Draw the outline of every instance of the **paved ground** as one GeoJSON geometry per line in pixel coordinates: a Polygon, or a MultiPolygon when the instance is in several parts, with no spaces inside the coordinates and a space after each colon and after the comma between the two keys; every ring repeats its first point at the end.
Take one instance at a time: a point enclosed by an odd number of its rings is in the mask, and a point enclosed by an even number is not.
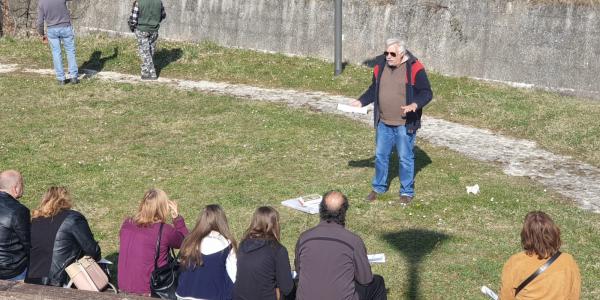
{"type": "MultiPolygon", "coordinates": [[[[540,182],[547,187],[577,202],[580,207],[600,213],[600,169],[585,163],[580,162],[569,157],[554,154],[538,147],[535,142],[511,138],[496,134],[488,130],[475,128],[435,118],[424,116],[423,126],[418,135],[434,145],[451,149],[476,160],[499,163],[506,174],[513,176],[527,176],[540,182]]],[[[252,100],[279,102],[294,107],[308,107],[313,110],[344,115],[363,122],[372,123],[372,113],[366,115],[346,113],[337,110],[337,103],[349,104],[352,99],[318,92],[301,92],[292,90],[260,88],[246,85],[204,81],[196,81],[160,78],[156,81],[142,82],[146,84],[159,84],[186,90],[195,90],[201,92],[226,95],[252,100]]],[[[139,76],[110,72],[97,72],[85,69],[83,80],[93,77],[103,80],[132,83],[142,83],[139,76]]],[[[53,69],[29,69],[16,65],[0,64],[0,73],[17,72],[33,73],[53,76],[53,69]]]]}

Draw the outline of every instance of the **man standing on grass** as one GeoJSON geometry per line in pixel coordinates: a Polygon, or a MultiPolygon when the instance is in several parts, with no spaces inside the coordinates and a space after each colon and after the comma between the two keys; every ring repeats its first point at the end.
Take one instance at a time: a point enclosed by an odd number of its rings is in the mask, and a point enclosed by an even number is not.
{"type": "Polygon", "coordinates": [[[424,67],[405,47],[399,39],[391,38],[386,41],[385,60],[379,60],[374,67],[372,82],[367,91],[356,100],[352,102],[353,107],[361,107],[374,102],[374,125],[376,129],[375,172],[372,182],[372,190],[366,198],[368,202],[376,201],[377,195],[388,191],[388,171],[390,155],[395,145],[399,160],[400,197],[399,202],[406,205],[410,203],[415,195],[414,186],[414,166],[415,162],[414,147],[416,136],[416,132],[420,127],[422,108],[430,102],[433,96],[424,67]]]}
{"type": "Polygon", "coordinates": [[[295,268],[298,275],[298,284],[296,299],[301,300],[326,299],[331,300],[387,300],[387,295],[383,277],[372,274],[364,242],[359,236],[345,228],[345,218],[349,205],[347,197],[338,191],[330,191],[325,194],[320,205],[320,217],[321,221],[317,226],[302,233],[297,242],[295,250],[295,268]]]}
{"type": "Polygon", "coordinates": [[[166,15],[163,4],[161,0],[138,0],[133,3],[132,13],[128,22],[130,30],[135,33],[138,43],[140,57],[142,62],[141,69],[141,80],[156,80],[157,76],[153,60],[153,56],[155,52],[160,24],[166,17],[166,15]]]}
{"type": "Polygon", "coordinates": [[[71,25],[71,20],[69,10],[67,9],[66,0],[39,0],[38,5],[37,27],[38,33],[42,36],[42,40],[45,44],[49,42],[52,53],[54,69],[59,85],[65,85],[65,75],[62,62],[61,43],[62,42],[66,52],[71,83],[75,84],[79,83],[78,76],[78,67],[75,52],[75,38],[73,29],[71,25]],[[47,36],[44,32],[44,21],[47,26],[47,36]]]}
{"type": "Polygon", "coordinates": [[[8,170],[0,173],[0,279],[6,280],[21,281],[25,279],[29,258],[31,245],[30,240],[30,210],[17,200],[23,195],[23,178],[19,172],[12,170],[8,170]]]}

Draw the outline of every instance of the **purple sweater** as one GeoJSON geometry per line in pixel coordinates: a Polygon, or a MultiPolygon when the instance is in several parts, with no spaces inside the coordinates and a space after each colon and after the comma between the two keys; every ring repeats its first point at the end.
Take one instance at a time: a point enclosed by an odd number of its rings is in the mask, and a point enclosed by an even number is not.
{"type": "MultiPolygon", "coordinates": [[[[129,218],[123,222],[120,232],[120,246],[118,262],[118,281],[119,289],[125,292],[143,295],[150,295],[150,275],[154,268],[154,258],[156,245],[160,223],[156,223],[148,227],[139,227],[129,218]]],[[[173,220],[173,226],[166,224],[163,229],[158,263],[159,267],[165,265],[167,261],[168,248],[179,248],[184,238],[189,233],[183,217],[179,216],[173,220]]]]}

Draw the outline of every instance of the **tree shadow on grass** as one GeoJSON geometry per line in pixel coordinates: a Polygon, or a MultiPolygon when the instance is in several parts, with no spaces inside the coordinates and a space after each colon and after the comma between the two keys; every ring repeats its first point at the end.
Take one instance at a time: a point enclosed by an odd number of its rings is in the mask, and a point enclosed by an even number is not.
{"type": "Polygon", "coordinates": [[[85,69],[98,71],[98,72],[102,71],[104,67],[106,62],[115,58],[118,57],[118,48],[116,47],[114,48],[113,49],[113,54],[109,56],[106,57],[102,57],[102,51],[97,50],[93,52],[89,59],[82,64],[80,68],[81,70],[85,69]]]}
{"type": "MultiPolygon", "coordinates": [[[[414,147],[415,161],[415,176],[424,168],[432,162],[430,157],[428,156],[426,152],[421,149],[417,146],[414,147]]],[[[389,163],[387,184],[389,188],[391,182],[398,177],[398,172],[399,166],[398,157],[395,149],[391,154],[389,163]]],[[[348,162],[349,167],[364,168],[374,168],[375,156],[370,156],[372,157],[360,160],[353,160],[348,162]]]]}
{"type": "Polygon", "coordinates": [[[161,71],[167,66],[171,63],[177,61],[183,56],[183,51],[179,47],[175,49],[161,49],[154,53],[154,59],[155,69],[158,77],[160,75],[161,71]]]}
{"type": "Polygon", "coordinates": [[[410,229],[392,233],[384,234],[383,237],[388,243],[400,251],[409,263],[408,280],[406,292],[403,295],[408,299],[415,300],[424,298],[420,294],[420,277],[419,273],[421,264],[427,256],[433,252],[438,246],[452,237],[443,233],[421,229],[410,229]]]}

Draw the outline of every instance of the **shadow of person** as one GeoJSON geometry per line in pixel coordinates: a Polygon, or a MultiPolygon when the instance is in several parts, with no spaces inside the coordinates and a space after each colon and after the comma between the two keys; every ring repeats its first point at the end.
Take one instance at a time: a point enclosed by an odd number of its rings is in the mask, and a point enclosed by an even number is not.
{"type": "Polygon", "coordinates": [[[93,52],[89,59],[82,64],[80,68],[82,70],[88,69],[89,70],[94,70],[98,72],[102,71],[104,67],[106,62],[115,58],[118,57],[118,48],[116,47],[114,48],[113,49],[113,54],[109,56],[105,57],[100,57],[102,56],[102,52],[97,50],[93,52]]]}
{"type": "MultiPolygon", "coordinates": [[[[424,168],[432,162],[428,154],[417,146],[414,147],[415,161],[415,176],[424,168]]],[[[393,180],[398,177],[398,173],[399,165],[397,153],[395,149],[391,153],[388,169],[388,177],[387,182],[388,188],[393,180]]],[[[372,157],[360,160],[353,160],[348,162],[348,166],[352,167],[361,168],[374,168],[375,164],[375,156],[370,156],[372,157]]]]}
{"type": "Polygon", "coordinates": [[[160,76],[160,71],[167,66],[172,62],[179,60],[183,56],[183,51],[179,48],[174,49],[161,49],[154,53],[154,60],[155,68],[157,76],[160,76]]]}
{"type": "Polygon", "coordinates": [[[422,299],[419,288],[420,282],[420,277],[419,273],[421,264],[426,257],[431,253],[441,244],[452,237],[443,233],[421,229],[411,229],[393,233],[384,234],[383,237],[388,243],[400,251],[409,263],[407,290],[404,294],[405,298],[413,300],[422,299]]]}

